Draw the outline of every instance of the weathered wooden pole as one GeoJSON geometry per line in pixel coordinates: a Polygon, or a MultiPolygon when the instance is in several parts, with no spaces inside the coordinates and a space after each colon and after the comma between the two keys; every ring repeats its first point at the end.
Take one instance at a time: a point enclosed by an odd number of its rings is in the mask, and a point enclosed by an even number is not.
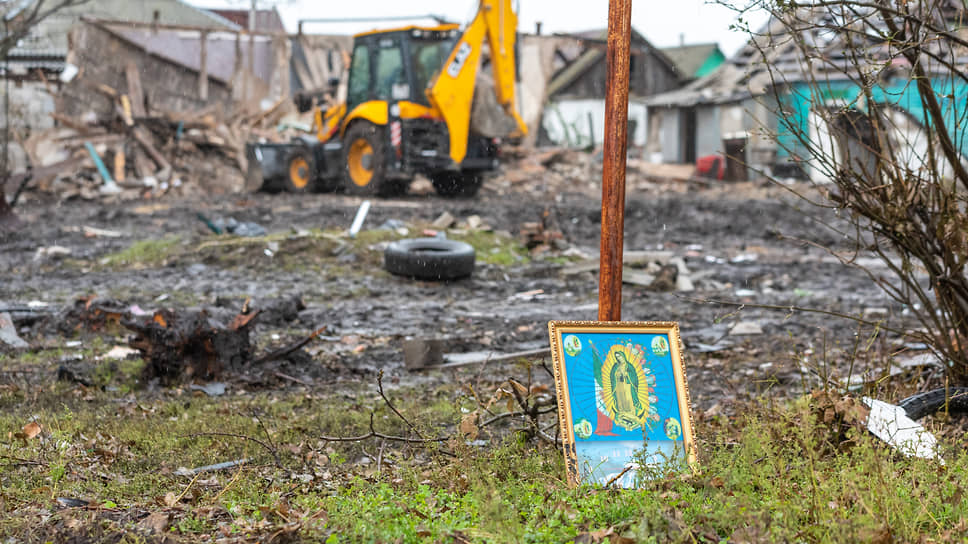
{"type": "Polygon", "coordinates": [[[602,205],[600,256],[599,310],[597,318],[601,321],[621,321],[621,309],[624,216],[627,137],[631,17],[631,0],[609,0],[607,47],[607,73],[603,155],[602,205]]]}

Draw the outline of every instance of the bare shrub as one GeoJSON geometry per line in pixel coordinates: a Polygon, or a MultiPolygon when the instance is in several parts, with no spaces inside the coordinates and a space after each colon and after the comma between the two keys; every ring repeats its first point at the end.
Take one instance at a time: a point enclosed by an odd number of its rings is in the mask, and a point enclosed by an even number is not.
{"type": "Polygon", "coordinates": [[[968,150],[968,31],[965,27],[966,5],[959,0],[895,1],[822,1],[803,3],[774,0],[756,0],[751,7],[768,10],[772,18],[764,30],[754,33],[745,53],[750,59],[750,91],[768,105],[774,118],[764,126],[778,145],[773,172],[799,171],[821,187],[816,205],[838,208],[849,218],[849,229],[837,229],[855,250],[849,254],[835,252],[845,264],[860,266],[855,258],[862,252],[872,252],[891,270],[889,276],[865,267],[868,276],[893,299],[909,308],[922,326],[909,335],[931,346],[948,365],[947,374],[956,382],[968,382],[968,280],[964,271],[968,257],[968,172],[965,155],[968,150]]]}

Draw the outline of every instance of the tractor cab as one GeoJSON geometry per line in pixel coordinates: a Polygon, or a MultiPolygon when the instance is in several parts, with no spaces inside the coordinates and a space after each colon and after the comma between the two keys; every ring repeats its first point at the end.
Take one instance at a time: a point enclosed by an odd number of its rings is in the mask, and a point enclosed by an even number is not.
{"type": "Polygon", "coordinates": [[[359,34],[354,37],[354,47],[349,72],[346,105],[351,114],[356,107],[370,101],[382,101],[389,104],[404,101],[429,107],[426,90],[447,59],[459,35],[459,26],[454,24],[431,27],[414,26],[384,31],[377,31],[359,34]]]}

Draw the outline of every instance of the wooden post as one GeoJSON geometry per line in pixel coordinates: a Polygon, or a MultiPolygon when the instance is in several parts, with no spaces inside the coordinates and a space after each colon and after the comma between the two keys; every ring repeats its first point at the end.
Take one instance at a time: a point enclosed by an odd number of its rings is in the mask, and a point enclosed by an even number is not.
{"type": "Polygon", "coordinates": [[[147,114],[144,104],[145,104],[143,89],[137,65],[133,62],[128,61],[125,66],[125,71],[130,102],[131,115],[136,118],[145,117],[147,114]]]}
{"type": "Polygon", "coordinates": [[[254,33],[249,32],[248,63],[248,70],[245,79],[246,91],[244,104],[248,106],[249,101],[255,101],[255,95],[255,38],[254,33]]]}
{"type": "Polygon", "coordinates": [[[208,80],[207,51],[208,31],[200,31],[200,51],[199,74],[198,88],[199,94],[199,98],[204,101],[208,101],[208,80]]]}
{"type": "Polygon", "coordinates": [[[121,182],[125,181],[125,173],[126,159],[123,145],[119,145],[115,150],[113,158],[113,170],[114,178],[117,182],[121,182]]]}
{"type": "Polygon", "coordinates": [[[606,59],[607,74],[603,152],[602,209],[600,256],[599,309],[598,316],[599,321],[621,321],[623,242],[627,137],[631,17],[631,0],[609,0],[607,47],[606,59]]]}

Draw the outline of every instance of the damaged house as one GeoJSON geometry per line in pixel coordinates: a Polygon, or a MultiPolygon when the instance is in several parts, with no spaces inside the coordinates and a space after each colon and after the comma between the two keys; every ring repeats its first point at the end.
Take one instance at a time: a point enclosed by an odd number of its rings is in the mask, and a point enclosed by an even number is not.
{"type": "MultiPolygon", "coordinates": [[[[695,163],[703,157],[716,156],[720,158],[710,175],[724,179],[743,180],[756,173],[826,182],[837,173],[810,157],[817,151],[841,164],[848,162],[848,149],[865,147],[853,141],[861,136],[843,136],[835,124],[865,116],[872,101],[886,118],[876,121],[905,163],[915,171],[930,147],[925,129],[927,120],[911,63],[897,46],[882,37],[888,34],[877,14],[865,8],[842,18],[823,8],[801,8],[785,15],[785,22],[776,18],[716,71],[677,90],[652,97],[647,102],[654,118],[659,118],[661,160],[668,163],[695,163]]],[[[943,111],[950,131],[957,131],[968,111],[968,84],[949,68],[968,66],[968,49],[938,38],[925,42],[930,54],[919,62],[943,111]]],[[[958,1],[941,2],[945,26],[963,39],[967,30],[957,21],[964,21],[966,7],[958,1]]],[[[963,132],[948,134],[962,156],[968,155],[968,141],[963,132]]]]}
{"type": "Polygon", "coordinates": [[[156,0],[133,2],[126,0],[90,0],[82,4],[65,7],[39,22],[9,53],[3,67],[4,78],[10,82],[11,122],[15,125],[39,129],[54,127],[55,121],[48,115],[55,110],[54,97],[61,84],[59,79],[65,68],[69,49],[69,34],[71,29],[82,17],[101,18],[148,24],[186,25],[238,31],[238,26],[226,19],[178,0],[156,0]]]}
{"type": "MultiPolygon", "coordinates": [[[[604,137],[605,86],[607,78],[605,57],[607,30],[596,30],[568,36],[572,39],[571,47],[559,47],[554,58],[558,68],[547,85],[541,125],[545,142],[572,147],[586,147],[601,144],[604,137]]],[[[633,28],[631,39],[631,49],[629,73],[629,146],[644,147],[651,140],[646,98],[681,86],[682,76],[673,62],[633,28]]]]}
{"type": "Polygon", "coordinates": [[[287,37],[180,25],[159,25],[85,18],[71,30],[71,48],[67,59],[74,73],[58,96],[57,112],[72,117],[113,116],[114,108],[111,93],[98,85],[105,85],[116,90],[128,91],[132,99],[132,109],[138,113],[153,110],[176,112],[192,112],[211,106],[229,107],[234,103],[257,103],[263,100],[276,101],[289,96],[289,50],[287,37]],[[133,71],[143,74],[141,89],[130,89],[133,71]],[[102,62],[105,57],[114,59],[109,63],[102,62]]]}
{"type": "Polygon", "coordinates": [[[92,0],[60,10],[38,23],[10,53],[4,64],[5,90],[9,90],[9,108],[3,115],[15,133],[10,144],[12,171],[24,169],[27,155],[19,143],[42,131],[61,126],[96,123],[115,116],[117,95],[129,95],[131,115],[138,117],[161,112],[189,112],[211,105],[289,97],[289,48],[284,35],[244,33],[239,25],[218,14],[194,7],[180,0],[92,0]]]}

